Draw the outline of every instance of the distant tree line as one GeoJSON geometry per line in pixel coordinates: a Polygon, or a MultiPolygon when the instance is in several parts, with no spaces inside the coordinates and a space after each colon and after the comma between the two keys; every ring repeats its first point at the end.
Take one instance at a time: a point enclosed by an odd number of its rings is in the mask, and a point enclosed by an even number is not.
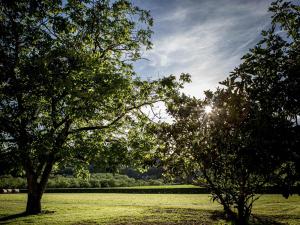
{"type": "MultiPolygon", "coordinates": [[[[91,174],[89,178],[84,178],[69,176],[62,176],[58,175],[50,177],[47,184],[47,188],[99,188],[120,187],[146,186],[161,185],[165,184],[162,179],[146,179],[148,180],[131,178],[126,175],[115,174],[107,173],[94,173],[96,174],[91,174]]],[[[11,189],[16,188],[23,189],[27,189],[27,182],[25,178],[8,176],[2,176],[0,179],[0,189],[11,189]]]]}

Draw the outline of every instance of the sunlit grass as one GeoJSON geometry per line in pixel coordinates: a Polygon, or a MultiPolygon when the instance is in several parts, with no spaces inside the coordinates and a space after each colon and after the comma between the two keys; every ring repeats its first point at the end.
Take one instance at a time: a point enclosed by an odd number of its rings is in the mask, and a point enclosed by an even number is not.
{"type": "MultiPolygon", "coordinates": [[[[85,193],[75,194],[67,194],[45,194],[43,198],[43,206],[46,213],[41,215],[16,218],[4,221],[0,221],[0,223],[11,224],[70,224],[74,225],[93,224],[141,224],[145,225],[152,224],[166,225],[177,224],[225,224],[225,220],[221,216],[222,207],[217,204],[210,201],[209,195],[203,194],[101,194],[89,194],[85,193]]],[[[278,195],[266,195],[261,198],[254,207],[254,214],[257,218],[257,221],[262,220],[261,224],[266,224],[267,220],[270,224],[274,224],[275,220],[279,224],[300,224],[300,196],[293,196],[287,200],[278,195]]],[[[7,216],[22,213],[25,209],[26,194],[4,194],[0,196],[0,217],[4,218],[7,216]]]]}

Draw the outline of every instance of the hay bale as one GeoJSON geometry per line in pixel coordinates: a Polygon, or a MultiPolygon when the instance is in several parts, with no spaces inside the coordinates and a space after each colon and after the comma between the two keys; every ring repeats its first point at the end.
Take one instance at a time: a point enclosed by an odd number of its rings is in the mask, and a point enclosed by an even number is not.
{"type": "Polygon", "coordinates": [[[12,189],[12,193],[20,193],[20,190],[18,189],[12,189]]]}
{"type": "Polygon", "coordinates": [[[5,189],[0,189],[0,193],[4,193],[2,194],[7,193],[7,190],[5,189]]]}

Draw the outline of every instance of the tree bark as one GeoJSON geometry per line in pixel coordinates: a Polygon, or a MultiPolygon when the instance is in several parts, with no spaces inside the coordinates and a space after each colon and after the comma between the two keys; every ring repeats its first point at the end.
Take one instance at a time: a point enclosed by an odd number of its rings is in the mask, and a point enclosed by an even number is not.
{"type": "Polygon", "coordinates": [[[236,224],[239,225],[245,225],[249,224],[249,216],[250,218],[249,210],[246,205],[246,203],[242,203],[238,205],[238,214],[236,220],[236,224]]]}
{"type": "Polygon", "coordinates": [[[237,219],[236,220],[236,225],[248,225],[249,223],[249,216],[245,215],[238,215],[237,219]]]}
{"type": "Polygon", "coordinates": [[[42,212],[41,204],[41,200],[47,184],[49,176],[51,172],[53,165],[53,158],[51,157],[47,163],[46,162],[45,168],[41,176],[40,182],[38,182],[38,177],[36,174],[32,174],[28,173],[27,176],[28,194],[26,210],[26,214],[31,215],[33,215],[38,214],[42,212]]]}
{"type": "Polygon", "coordinates": [[[231,210],[229,206],[228,206],[224,203],[222,203],[225,214],[227,219],[230,220],[235,220],[236,218],[236,214],[231,210]]]}
{"type": "Polygon", "coordinates": [[[39,193],[28,192],[27,204],[26,209],[26,214],[31,215],[33,215],[41,213],[41,199],[42,195],[43,194],[39,193]]]}
{"type": "Polygon", "coordinates": [[[27,199],[26,214],[31,215],[37,214],[41,213],[41,203],[42,193],[39,187],[39,185],[34,175],[28,174],[27,176],[27,180],[28,194],[27,199]]]}

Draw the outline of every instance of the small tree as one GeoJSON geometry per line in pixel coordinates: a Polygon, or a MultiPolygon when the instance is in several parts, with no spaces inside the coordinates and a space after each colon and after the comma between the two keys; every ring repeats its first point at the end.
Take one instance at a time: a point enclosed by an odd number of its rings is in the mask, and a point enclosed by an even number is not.
{"type": "Polygon", "coordinates": [[[175,122],[171,124],[164,123],[159,129],[159,136],[162,141],[160,148],[161,158],[164,159],[166,170],[172,174],[192,177],[195,183],[206,186],[210,189],[213,199],[223,205],[226,215],[237,224],[248,224],[253,204],[258,198],[256,194],[261,193],[267,185],[278,185],[282,188],[285,197],[292,193],[292,188],[299,179],[299,125],[297,121],[299,116],[299,6],[279,1],[273,3],[270,9],[274,14],[271,29],[263,32],[264,39],[243,58],[244,62],[222,83],[223,87],[214,92],[207,91],[205,100],[199,100],[182,95],[174,97],[168,105],[168,110],[175,122]],[[213,110],[208,110],[208,105],[213,110]]]}
{"type": "Polygon", "coordinates": [[[140,51],[142,47],[149,49],[151,45],[150,39],[151,33],[152,19],[148,12],[137,7],[125,0],[110,1],[106,0],[72,0],[66,1],[56,0],[52,1],[22,0],[5,0],[0,2],[0,26],[1,32],[0,47],[0,130],[1,150],[4,154],[9,155],[21,164],[26,173],[28,189],[28,197],[26,210],[27,214],[41,213],[41,199],[50,174],[55,163],[67,161],[75,157],[85,161],[98,149],[108,136],[132,117],[137,119],[138,109],[145,105],[152,104],[166,98],[167,94],[176,91],[180,84],[176,82],[173,76],[157,81],[148,82],[138,79],[133,70],[132,62],[140,58],[140,51]],[[91,148],[84,148],[87,144],[91,148]]]}

